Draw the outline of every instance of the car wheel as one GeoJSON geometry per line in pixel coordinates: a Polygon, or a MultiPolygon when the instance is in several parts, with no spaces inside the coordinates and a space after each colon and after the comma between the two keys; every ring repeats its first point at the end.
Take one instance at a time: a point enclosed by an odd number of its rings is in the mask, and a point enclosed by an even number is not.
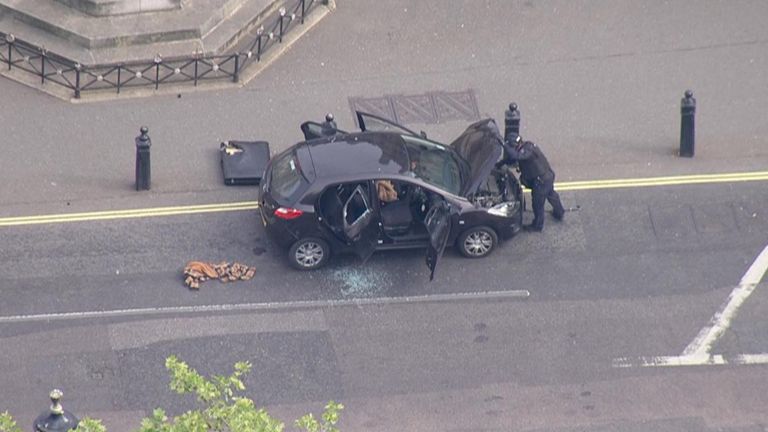
{"type": "Polygon", "coordinates": [[[494,230],[485,226],[478,226],[470,228],[462,233],[457,240],[457,247],[462,255],[469,258],[481,258],[490,254],[495,248],[498,241],[498,236],[494,230]]]}
{"type": "Polygon", "coordinates": [[[327,242],[318,238],[305,238],[297,241],[290,248],[288,254],[289,264],[294,268],[300,270],[312,270],[320,268],[326,263],[330,256],[330,248],[327,242]]]}

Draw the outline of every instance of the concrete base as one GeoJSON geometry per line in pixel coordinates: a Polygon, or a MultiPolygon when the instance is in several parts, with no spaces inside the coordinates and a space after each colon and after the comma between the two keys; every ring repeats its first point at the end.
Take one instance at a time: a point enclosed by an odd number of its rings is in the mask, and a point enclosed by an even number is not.
{"type": "MultiPolygon", "coordinates": [[[[169,96],[194,93],[214,90],[232,90],[237,89],[247,84],[267,68],[304,35],[336,8],[335,0],[329,0],[328,5],[315,8],[306,18],[304,25],[300,25],[286,35],[282,43],[273,47],[262,56],[261,61],[251,63],[240,73],[240,81],[236,83],[227,80],[217,81],[212,81],[200,86],[194,86],[190,83],[166,84],[157,89],[142,87],[124,89],[121,93],[117,94],[114,90],[104,90],[83,92],[81,99],[75,99],[71,90],[50,82],[42,84],[38,77],[16,69],[8,70],[0,67],[0,75],[24,85],[41,91],[53,97],[75,103],[87,103],[129,98],[140,98],[156,96],[169,96]]],[[[255,36],[255,30],[245,30],[241,43],[245,43],[248,38],[255,36]]],[[[239,44],[235,49],[240,49],[239,44]]]]}
{"type": "Polygon", "coordinates": [[[85,13],[94,16],[105,16],[158,11],[163,10],[177,9],[181,7],[181,0],[54,0],[85,13]]]}
{"type": "MultiPolygon", "coordinates": [[[[109,11],[109,7],[125,8],[163,7],[176,4],[181,0],[142,0],[117,2],[105,0],[70,0],[52,1],[0,0],[0,30],[11,33],[24,40],[45,48],[49,51],[85,65],[109,64],[151,59],[159,54],[163,57],[188,56],[197,51],[207,55],[220,54],[235,45],[241,36],[279,8],[285,0],[185,0],[183,7],[169,10],[118,15],[93,16],[78,9],[100,4],[102,13],[109,11]]],[[[122,9],[110,9],[114,12],[122,9]]]]}

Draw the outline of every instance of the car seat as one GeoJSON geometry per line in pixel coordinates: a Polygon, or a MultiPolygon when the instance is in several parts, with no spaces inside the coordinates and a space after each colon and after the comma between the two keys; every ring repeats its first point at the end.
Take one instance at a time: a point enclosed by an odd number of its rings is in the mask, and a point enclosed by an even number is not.
{"type": "Polygon", "coordinates": [[[401,235],[407,233],[413,221],[413,217],[409,202],[402,199],[397,201],[391,202],[383,205],[381,209],[381,214],[382,222],[385,233],[392,235],[401,235]]]}

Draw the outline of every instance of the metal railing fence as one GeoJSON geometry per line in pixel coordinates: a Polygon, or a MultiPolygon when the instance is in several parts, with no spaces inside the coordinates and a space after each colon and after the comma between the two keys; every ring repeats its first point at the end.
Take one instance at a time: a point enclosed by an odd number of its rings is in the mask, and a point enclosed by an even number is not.
{"type": "Polygon", "coordinates": [[[270,25],[266,28],[262,24],[256,31],[256,37],[249,43],[247,51],[218,55],[205,55],[199,52],[186,56],[163,58],[158,55],[154,59],[106,64],[84,65],[18,38],[14,34],[0,32],[0,65],[4,65],[9,70],[17,70],[40,78],[41,85],[51,83],[72,90],[75,98],[80,98],[83,92],[113,89],[119,94],[122,89],[144,87],[158,89],[165,84],[192,84],[196,87],[200,82],[220,80],[239,82],[241,71],[253,62],[259,62],[264,54],[272,47],[283,42],[284,37],[292,28],[304,23],[306,16],[319,4],[327,5],[329,0],[296,0],[292,8],[281,7],[264,21],[270,25]]]}

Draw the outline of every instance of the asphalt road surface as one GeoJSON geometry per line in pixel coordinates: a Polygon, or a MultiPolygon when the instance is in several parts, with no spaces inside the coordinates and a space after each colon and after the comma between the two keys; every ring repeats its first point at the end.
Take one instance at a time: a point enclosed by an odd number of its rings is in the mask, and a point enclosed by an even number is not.
{"type": "MultiPolygon", "coordinates": [[[[169,392],[162,360],[175,353],[205,373],[222,373],[238,360],[251,360],[255,371],[247,380],[250,396],[288,417],[330,399],[345,401],[350,424],[372,430],[394,430],[403,425],[460,430],[556,429],[569,428],[628,430],[651,423],[676,431],[758,424],[764,403],[765,365],[700,365],[684,368],[638,367],[647,358],[680,356],[721,307],[768,242],[768,193],[763,182],[563,191],[564,202],[580,210],[569,212],[564,224],[549,220],[543,234],[521,234],[505,243],[488,259],[468,260],[449,250],[430,284],[422,252],[380,253],[363,266],[354,257],[337,260],[324,270],[308,273],[290,271],[282,252],[266,241],[256,210],[3,227],[2,280],[3,378],[0,386],[6,407],[20,418],[32,418],[44,405],[45,396],[52,387],[64,387],[70,409],[104,418],[113,429],[126,430],[153,406],[182,410],[184,401],[169,392]],[[180,269],[189,259],[240,261],[258,267],[255,279],[230,284],[208,281],[197,293],[183,286],[180,269]],[[503,293],[530,290],[528,299],[503,293]]],[[[742,306],[748,312],[734,320],[712,346],[711,353],[729,358],[768,352],[765,313],[766,299],[762,283],[742,306]]]]}
{"type": "MultiPolygon", "coordinates": [[[[392,431],[698,431],[766,432],[768,375],[768,287],[763,279],[768,256],[768,190],[765,178],[743,181],[745,172],[765,172],[768,162],[766,134],[768,3],[756,1],[435,1],[339,1],[337,9],[243,89],[71,105],[0,79],[0,347],[0,411],[8,409],[25,429],[47,405],[51,388],[64,389],[64,406],[79,415],[103,418],[111,432],[129,431],[157,405],[176,413],[192,405],[169,391],[162,360],[174,353],[204,373],[226,373],[235,361],[250,360],[255,368],[247,380],[248,394],[286,422],[333,399],[344,402],[341,430],[392,431]],[[520,234],[484,260],[469,260],[447,251],[431,284],[420,251],[377,254],[363,266],[353,258],[342,258],[316,273],[293,272],[264,236],[255,208],[257,188],[222,186],[217,144],[224,139],[267,139],[276,152],[300,139],[298,124],[334,111],[341,127],[352,130],[351,109],[355,104],[410,100],[435,94],[471,94],[477,116],[500,119],[509,101],[521,105],[523,135],[541,144],[556,169],[565,204],[576,208],[561,225],[549,219],[542,234],[520,234]],[[239,261],[258,268],[254,280],[229,284],[206,282],[198,292],[185,288],[180,272],[188,260],[239,261]],[[696,157],[677,158],[680,97],[690,87],[698,99],[696,157]],[[145,123],[152,138],[153,190],[137,194],[133,189],[133,139],[145,123]],[[610,188],[603,180],[664,176],[678,178],[641,187],[610,188]],[[738,173],[699,183],[684,175],[738,173]]],[[[440,122],[406,120],[407,125],[446,142],[459,133],[470,119],[444,111],[440,122]]]]}

